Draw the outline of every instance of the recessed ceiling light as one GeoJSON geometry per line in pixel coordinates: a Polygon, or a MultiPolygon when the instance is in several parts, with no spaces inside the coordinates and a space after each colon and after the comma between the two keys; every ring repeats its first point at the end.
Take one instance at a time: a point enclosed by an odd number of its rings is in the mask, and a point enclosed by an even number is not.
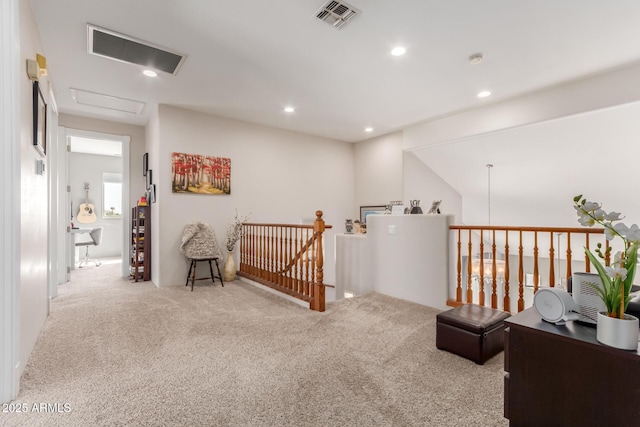
{"type": "Polygon", "coordinates": [[[371,127],[367,127],[363,130],[366,132],[373,132],[374,129],[371,127]]]}
{"type": "Polygon", "coordinates": [[[156,77],[157,75],[158,74],[154,71],[149,69],[145,69],[144,71],[143,69],[143,74],[148,77],[156,77]]]}
{"type": "Polygon", "coordinates": [[[287,106],[284,108],[284,112],[289,113],[293,113],[295,110],[295,108],[291,106],[287,106]]]}
{"type": "Polygon", "coordinates": [[[491,95],[491,92],[489,91],[482,91],[477,94],[477,97],[482,98],[487,97],[491,95]]]}
{"type": "Polygon", "coordinates": [[[469,57],[469,61],[472,65],[476,65],[481,64],[484,58],[482,53],[477,53],[472,55],[469,57]]]}
{"type": "Polygon", "coordinates": [[[399,47],[396,47],[391,50],[391,54],[394,56],[400,56],[405,54],[406,52],[406,48],[401,46],[397,46],[399,47]]]}

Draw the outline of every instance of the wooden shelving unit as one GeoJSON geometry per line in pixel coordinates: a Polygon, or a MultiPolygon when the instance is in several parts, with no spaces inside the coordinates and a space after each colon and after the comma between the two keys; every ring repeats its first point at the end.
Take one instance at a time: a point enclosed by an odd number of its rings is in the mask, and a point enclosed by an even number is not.
{"type": "Polygon", "coordinates": [[[137,206],[132,208],[131,227],[131,242],[130,265],[130,276],[133,281],[147,281],[151,280],[151,221],[150,206],[137,206]]]}

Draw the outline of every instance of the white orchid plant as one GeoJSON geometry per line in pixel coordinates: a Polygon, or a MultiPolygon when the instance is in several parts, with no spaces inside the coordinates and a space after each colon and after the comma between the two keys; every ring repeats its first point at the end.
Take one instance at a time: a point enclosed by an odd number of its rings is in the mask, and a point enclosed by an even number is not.
{"type": "Polygon", "coordinates": [[[578,194],[573,200],[578,217],[578,221],[581,225],[590,227],[598,224],[604,227],[606,239],[611,241],[618,236],[622,241],[624,250],[618,252],[614,255],[613,264],[606,267],[598,258],[604,261],[610,258],[612,247],[608,245],[603,252],[601,243],[596,244],[595,255],[585,246],[585,252],[591,263],[595,267],[602,282],[602,287],[593,284],[589,284],[598,294],[605,304],[609,317],[622,318],[629,302],[629,295],[635,275],[638,255],[638,246],[640,239],[640,228],[635,223],[630,227],[620,222],[623,218],[617,211],[608,213],[602,209],[601,204],[588,201],[578,194]]]}
{"type": "Polygon", "coordinates": [[[242,224],[248,221],[249,215],[243,217],[239,217],[236,208],[235,216],[233,220],[229,225],[227,229],[226,238],[226,247],[229,252],[233,251],[236,243],[243,235],[243,229],[242,224]]]}

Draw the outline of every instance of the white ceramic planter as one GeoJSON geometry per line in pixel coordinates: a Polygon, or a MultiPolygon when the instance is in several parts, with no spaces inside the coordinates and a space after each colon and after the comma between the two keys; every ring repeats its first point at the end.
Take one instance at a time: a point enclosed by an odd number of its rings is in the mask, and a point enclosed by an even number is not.
{"type": "Polygon", "coordinates": [[[225,262],[224,267],[223,277],[225,282],[230,282],[235,280],[236,274],[236,268],[233,251],[228,251],[227,258],[225,262]]]}
{"type": "Polygon", "coordinates": [[[639,330],[639,319],[631,315],[625,314],[624,319],[612,318],[605,313],[599,311],[597,323],[597,340],[601,343],[616,348],[628,350],[637,350],[638,346],[639,330]]]}

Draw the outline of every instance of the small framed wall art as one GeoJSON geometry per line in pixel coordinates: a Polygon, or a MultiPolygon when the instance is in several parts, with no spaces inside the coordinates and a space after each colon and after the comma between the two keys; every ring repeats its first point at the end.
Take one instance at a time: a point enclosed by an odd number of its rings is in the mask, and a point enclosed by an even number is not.
{"type": "Polygon", "coordinates": [[[148,156],[148,152],[143,155],[143,176],[146,176],[149,168],[148,156]]]}
{"type": "Polygon", "coordinates": [[[47,123],[46,119],[47,113],[47,106],[38,81],[33,81],[33,88],[32,98],[33,102],[33,144],[35,149],[39,152],[42,157],[46,157],[47,149],[47,123]]]}

